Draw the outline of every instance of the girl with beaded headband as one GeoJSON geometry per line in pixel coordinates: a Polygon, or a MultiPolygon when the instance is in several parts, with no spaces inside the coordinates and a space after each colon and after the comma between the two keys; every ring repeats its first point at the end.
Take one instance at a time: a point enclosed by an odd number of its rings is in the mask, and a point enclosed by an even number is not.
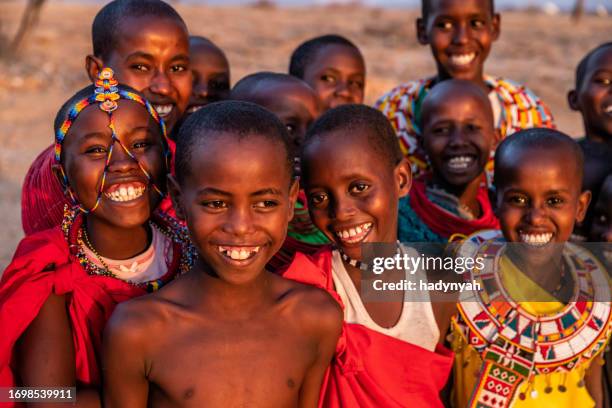
{"type": "Polygon", "coordinates": [[[187,234],[173,219],[155,210],[162,197],[169,157],[164,124],[149,103],[136,91],[118,84],[111,69],[103,69],[94,85],[80,91],[63,106],[55,120],[55,171],[74,207],[66,206],[61,227],[31,234],[21,242],[11,263],[0,279],[0,380],[0,386],[28,386],[32,385],[77,386],[78,401],[91,401],[94,407],[99,405],[101,335],[107,320],[119,302],[153,291],[191,267],[194,256],[187,234]]]}

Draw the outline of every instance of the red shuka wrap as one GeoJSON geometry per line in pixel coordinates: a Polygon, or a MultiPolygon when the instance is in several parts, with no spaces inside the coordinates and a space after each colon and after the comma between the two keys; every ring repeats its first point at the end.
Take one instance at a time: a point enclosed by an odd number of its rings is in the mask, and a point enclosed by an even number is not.
{"type": "Polygon", "coordinates": [[[66,295],[75,351],[77,382],[87,385],[100,385],[101,375],[99,366],[103,328],[118,303],[146,293],[145,289],[131,285],[116,278],[88,274],[79,263],[76,257],[71,255],[62,229],[58,227],[28,236],[21,241],[11,263],[5,271],[0,281],[0,387],[16,386],[16,376],[12,366],[16,342],[37,315],[50,294],[66,295]]]}
{"type": "Polygon", "coordinates": [[[434,233],[444,237],[449,237],[456,233],[467,235],[471,235],[476,231],[490,229],[500,229],[499,221],[496,217],[488,197],[488,192],[486,187],[482,186],[478,189],[477,198],[483,213],[480,218],[473,220],[466,220],[458,217],[433,203],[427,198],[425,182],[422,180],[415,180],[410,191],[410,204],[413,210],[434,233]]]}
{"type": "MultiPolygon", "coordinates": [[[[362,325],[344,323],[342,333],[337,345],[333,361],[327,373],[321,392],[319,407],[330,408],[358,408],[444,407],[438,394],[446,383],[453,363],[453,353],[439,344],[435,353],[420,347],[374,331],[362,325]]],[[[331,270],[331,249],[325,248],[310,257],[298,252],[291,264],[282,274],[283,277],[316,286],[326,290],[342,305],[341,301],[334,288],[331,270]]]]}

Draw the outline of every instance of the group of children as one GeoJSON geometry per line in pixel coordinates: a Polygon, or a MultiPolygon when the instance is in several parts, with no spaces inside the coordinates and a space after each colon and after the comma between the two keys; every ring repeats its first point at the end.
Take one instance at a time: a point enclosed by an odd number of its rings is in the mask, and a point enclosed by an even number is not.
{"type": "MultiPolygon", "coordinates": [[[[363,105],[366,70],[364,58],[353,42],[334,34],[305,41],[291,55],[288,73],[256,72],[230,86],[230,65],[223,51],[207,38],[190,36],[185,22],[171,6],[160,0],[114,0],[100,10],[92,25],[93,53],[85,58],[92,84],[76,93],[60,108],[54,124],[55,140],[33,163],[23,184],[22,219],[26,234],[0,281],[0,386],[76,386],[78,406],[430,407],[605,407],[610,378],[602,367],[612,328],[609,276],[612,249],[604,244],[595,255],[581,248],[583,241],[612,243],[612,43],[603,44],[588,53],[577,67],[575,89],[568,93],[569,105],[583,115],[586,137],[578,142],[556,130],[549,109],[524,85],[484,75],[484,63],[501,27],[492,0],[424,0],[416,28],[419,42],[430,46],[438,71],[432,77],[399,85],[371,107],[363,105]],[[471,270],[465,278],[483,283],[484,290],[443,302],[402,291],[388,293],[384,302],[363,297],[367,266],[364,244],[387,243],[406,256],[420,256],[407,242],[448,244],[454,253],[483,254],[488,270],[471,270]],[[504,249],[515,242],[523,245],[518,255],[504,249]]],[[[380,277],[389,282],[408,273],[397,269],[380,277]]]]}

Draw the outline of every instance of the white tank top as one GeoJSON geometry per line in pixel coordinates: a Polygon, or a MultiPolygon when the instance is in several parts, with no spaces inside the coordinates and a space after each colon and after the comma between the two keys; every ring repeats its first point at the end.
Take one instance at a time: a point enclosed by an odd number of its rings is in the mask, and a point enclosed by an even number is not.
{"type": "MultiPolygon", "coordinates": [[[[422,294],[419,301],[411,300],[411,291],[404,291],[404,301],[402,310],[399,320],[393,327],[387,328],[379,326],[371,317],[367,311],[357,290],[344,266],[339,252],[334,250],[332,256],[332,275],[335,288],[344,305],[344,318],[347,323],[360,324],[372,330],[421,347],[430,351],[434,351],[439,339],[440,334],[432,308],[431,302],[422,300],[422,294]]],[[[417,253],[411,254],[414,250],[408,250],[404,248],[405,252],[417,258],[417,253]]]]}

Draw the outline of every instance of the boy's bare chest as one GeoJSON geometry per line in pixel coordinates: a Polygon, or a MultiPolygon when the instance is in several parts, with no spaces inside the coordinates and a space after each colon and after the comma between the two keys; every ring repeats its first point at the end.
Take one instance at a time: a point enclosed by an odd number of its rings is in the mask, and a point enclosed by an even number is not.
{"type": "Polygon", "coordinates": [[[293,328],[278,322],[262,324],[254,322],[212,324],[201,327],[187,327],[177,328],[154,358],[149,380],[152,384],[150,395],[151,406],[165,406],[282,407],[296,407],[300,388],[306,371],[316,358],[316,344],[293,328]]]}

